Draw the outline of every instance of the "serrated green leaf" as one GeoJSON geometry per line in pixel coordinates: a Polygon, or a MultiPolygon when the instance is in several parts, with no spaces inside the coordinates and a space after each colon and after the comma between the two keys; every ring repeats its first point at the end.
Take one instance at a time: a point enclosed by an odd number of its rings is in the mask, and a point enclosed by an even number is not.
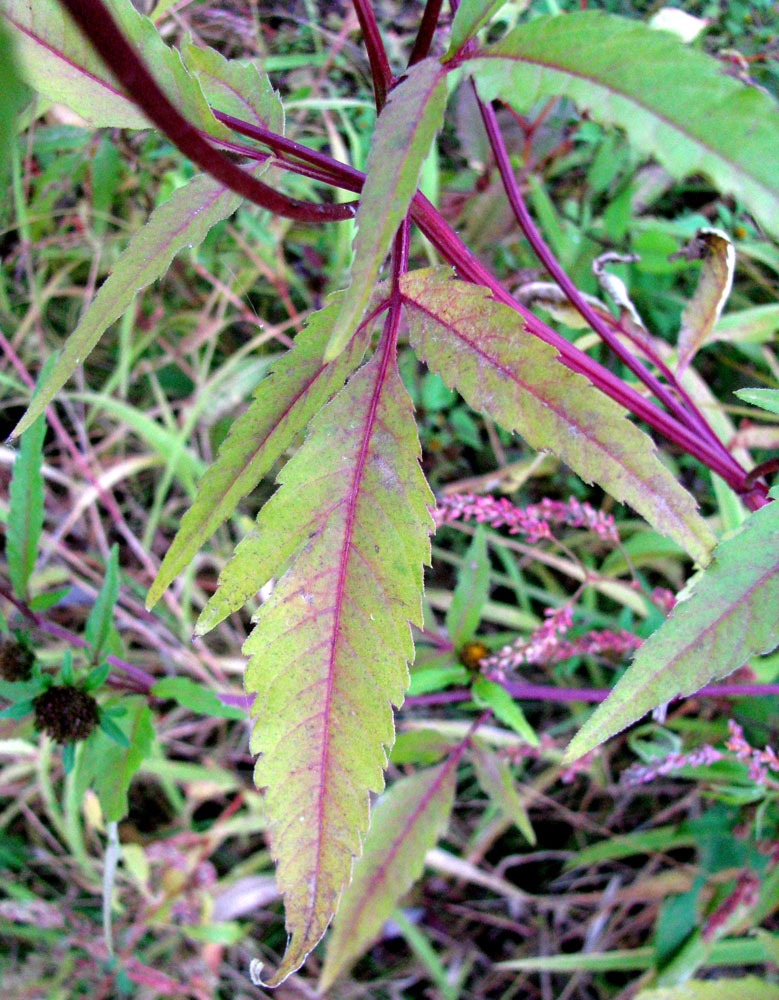
{"type": "Polygon", "coordinates": [[[118,545],[114,544],[111,549],[106,567],[104,581],[98,593],[85,625],[85,639],[90,643],[92,662],[97,663],[108,650],[108,645],[113,633],[113,614],[118,597],[119,581],[118,558],[119,554],[118,545]]]}
{"type": "Polygon", "coordinates": [[[166,677],[156,682],[153,686],[150,693],[155,697],[165,699],[171,698],[184,707],[199,714],[220,718],[247,720],[247,713],[239,708],[224,704],[213,691],[185,677],[166,677]]]}
{"type": "Polygon", "coordinates": [[[464,563],[458,574],[457,582],[446,617],[446,626],[455,650],[459,650],[462,645],[472,639],[480,621],[482,609],[489,596],[489,583],[490,565],[486,541],[486,532],[483,525],[479,525],[464,558],[464,563]]]}
{"type": "Polygon", "coordinates": [[[429,557],[432,497],[419,467],[419,445],[410,400],[399,378],[391,345],[386,343],[313,420],[305,443],[279,475],[280,488],[258,516],[255,557],[272,575],[294,552],[294,559],[256,615],[256,625],[243,650],[250,657],[245,688],[254,695],[252,749],[260,754],[255,781],[266,789],[266,807],[279,892],[284,896],[289,943],[283,962],[269,983],[275,986],[298,968],[325,930],[335,910],[368,824],[369,792],[382,789],[386,752],[394,737],[391,704],[401,705],[414,649],[408,622],[421,623],[422,565],[429,557]]]}
{"type": "Polygon", "coordinates": [[[9,491],[9,510],[6,528],[6,548],[8,573],[15,592],[22,600],[26,600],[28,581],[34,568],[38,543],[44,522],[44,506],[43,483],[41,472],[43,442],[46,434],[46,425],[44,417],[40,416],[21,438],[19,450],[12,467],[12,475],[9,491]]]}
{"type": "MultiPolygon", "coordinates": [[[[91,45],[55,0],[0,0],[0,9],[16,40],[19,59],[25,79],[43,96],[68,106],[93,127],[149,128],[151,123],[124,92],[91,45]]],[[[142,56],[151,73],[176,108],[194,125],[214,137],[229,138],[230,132],[213,115],[198,83],[185,69],[178,52],[165,44],[151,21],[136,10],[130,0],[106,0],[109,11],[127,39],[142,56]]]]}
{"type": "Polygon", "coordinates": [[[554,348],[526,332],[521,317],[509,307],[493,300],[487,289],[450,278],[448,270],[432,268],[408,273],[400,280],[411,340],[417,354],[450,385],[456,387],[473,409],[486,411],[507,429],[519,432],[533,448],[550,450],[560,457],[586,482],[596,481],[621,502],[627,502],[661,532],[676,540],[698,563],[707,564],[716,539],[697,511],[695,501],[660,461],[651,439],[627,420],[623,409],[592,386],[585,378],[562,365],[554,348]]]}
{"type": "Polygon", "coordinates": [[[779,414],[779,390],[775,389],[759,388],[746,388],[735,391],[735,395],[747,402],[770,412],[779,414]]]}
{"type": "Polygon", "coordinates": [[[217,110],[234,117],[266,128],[278,134],[284,134],[284,112],[280,97],[273,88],[266,74],[260,72],[255,63],[247,60],[228,60],[221,53],[209,47],[202,48],[194,45],[186,36],[181,43],[181,55],[186,67],[197,79],[209,104],[217,110]]]}
{"type": "Polygon", "coordinates": [[[132,302],[137,292],[165,273],[174,257],[182,248],[199,246],[213,225],[232,214],[241,202],[240,198],[209,177],[201,175],[175,191],[168,200],[154,210],[145,226],[133,236],[75,330],[68,339],[52,370],[13,433],[17,436],[26,429],[65,383],[77,365],[81,364],[91,352],[107,328],[121,316],[132,302]]]}
{"type": "Polygon", "coordinates": [[[506,0],[464,0],[459,6],[452,23],[449,54],[453,54],[459,50],[466,41],[475,36],[480,27],[486,23],[506,2],[506,0]]]}
{"type": "Polygon", "coordinates": [[[521,708],[503,686],[480,675],[475,681],[472,688],[474,699],[479,707],[491,708],[497,718],[512,729],[528,743],[533,746],[539,746],[538,738],[530,725],[527,721],[521,708]]]}
{"type": "Polygon", "coordinates": [[[329,938],[318,990],[323,993],[367,948],[400,899],[420,876],[427,851],[433,848],[446,827],[454,800],[457,757],[439,766],[400,779],[379,799],[364,846],[363,855],[355,864],[352,881],[345,891],[329,938]]]}
{"type": "Polygon", "coordinates": [[[709,981],[689,981],[680,985],[666,988],[643,990],[636,996],[636,1000],[779,1000],[779,985],[754,977],[750,976],[734,979],[721,979],[709,981]]]}
{"type": "Polygon", "coordinates": [[[689,48],[669,33],[652,29],[638,21],[590,11],[539,18],[516,28],[500,41],[477,53],[464,65],[475,77],[482,100],[503,99],[519,112],[526,112],[540,101],[557,96],[568,97],[599,122],[621,126],[639,151],[654,156],[676,179],[703,172],[724,192],[738,196],[774,234],[779,233],[779,109],[776,101],[760,88],[749,86],[723,72],[720,61],[689,48]]]}
{"type": "Polygon", "coordinates": [[[537,841],[536,836],[521,797],[516,787],[510,764],[504,759],[499,757],[483,743],[475,740],[471,753],[477,779],[482,789],[502,813],[515,824],[530,845],[535,845],[537,841]]]}
{"type": "MultiPolygon", "coordinates": [[[[322,362],[322,355],[341,305],[339,296],[313,315],[288,352],[282,356],[255,391],[254,400],[246,411],[233,425],[214,462],[200,481],[195,501],[184,517],[147,597],[147,607],[151,608],[177,574],[206,540],[232,512],[241,499],[251,491],[312,417],[343,384],[345,378],[361,359],[367,344],[367,334],[354,339],[350,347],[331,363],[322,362]]],[[[243,560],[244,547],[240,547],[220,578],[219,590],[209,605],[209,611],[199,624],[200,631],[206,631],[232,611],[240,607],[259,588],[251,583],[253,557],[243,560]]],[[[265,571],[258,565],[259,576],[265,571]]]]}
{"type": "Polygon", "coordinates": [[[657,706],[695,692],[711,680],[724,677],[756,655],[769,652],[779,644],[779,504],[771,503],[750,515],[737,533],[717,546],[711,566],[694,582],[687,600],[679,601],[664,624],[641,646],[628,670],[572,741],[565,755],[565,762],[577,759],[657,706]]]}
{"type": "Polygon", "coordinates": [[[699,231],[681,254],[689,260],[700,259],[702,263],[697,286],[694,294],[683,310],[677,350],[677,369],[680,373],[709,338],[715,324],[718,320],[731,289],[735,267],[735,251],[729,237],[720,230],[707,228],[699,231]]]}
{"type": "Polygon", "coordinates": [[[363,186],[355,219],[357,230],[353,243],[354,258],[349,286],[326,352],[326,358],[332,359],[342,350],[362,320],[384,259],[389,251],[397,229],[406,214],[417,185],[422,163],[443,121],[446,99],[445,71],[436,59],[424,59],[408,70],[403,81],[390,92],[389,98],[376,123],[366,167],[366,179],[363,186]]]}

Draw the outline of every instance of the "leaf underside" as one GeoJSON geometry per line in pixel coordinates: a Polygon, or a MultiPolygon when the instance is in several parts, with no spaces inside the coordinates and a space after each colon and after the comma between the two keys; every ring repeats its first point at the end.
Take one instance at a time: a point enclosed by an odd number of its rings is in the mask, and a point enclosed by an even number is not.
{"type": "Polygon", "coordinates": [[[256,615],[256,625],[243,650],[250,658],[245,689],[255,695],[252,747],[258,754],[256,784],[266,788],[266,806],[279,889],[285,900],[287,930],[291,937],[284,960],[268,985],[277,985],[299,966],[323,934],[335,910],[368,826],[369,792],[382,790],[386,751],[395,740],[391,704],[401,705],[413,651],[409,622],[421,623],[422,566],[429,558],[432,497],[419,467],[419,445],[410,400],[399,378],[392,349],[385,345],[351,378],[343,390],[312,420],[306,442],[280,473],[280,489],[261,510],[252,542],[254,566],[261,565],[267,580],[292,556],[290,565],[256,615]]]}
{"type": "Polygon", "coordinates": [[[452,809],[456,782],[456,757],[451,757],[445,764],[398,779],[380,799],[373,814],[362,857],[355,863],[352,881],[344,892],[327,946],[325,961],[318,985],[319,993],[325,992],[337,977],[365,951],[401,898],[421,874],[426,853],[433,848],[445,829],[452,809]]]}
{"type": "Polygon", "coordinates": [[[691,245],[700,247],[695,253],[702,255],[702,265],[696,289],[692,297],[683,310],[677,348],[677,372],[682,372],[698,351],[708,340],[731,290],[735,265],[735,252],[732,244],[725,234],[718,230],[705,230],[698,233],[691,245]]]}
{"type": "MultiPolygon", "coordinates": [[[[271,373],[261,381],[247,410],[232,426],[214,462],[200,481],[194,502],[184,517],[147,597],[147,607],[153,606],[170,583],[208,538],[231,514],[241,499],[252,490],[313,416],[343,384],[346,377],[360,361],[367,344],[366,334],[354,338],[347,349],[332,362],[326,363],[321,359],[341,304],[338,297],[310,318],[306,327],[296,338],[293,347],[276,362],[271,373]]],[[[270,574],[250,555],[248,561],[241,558],[246,546],[239,546],[236,555],[220,578],[218,589],[198,623],[199,633],[207,631],[229,614],[239,608],[255,593],[270,574]]]]}
{"type": "Polygon", "coordinates": [[[697,511],[695,501],[660,461],[651,439],[627,420],[623,409],[593,387],[584,377],[563,366],[555,348],[528,334],[518,313],[491,298],[488,289],[452,279],[447,268],[431,268],[407,273],[400,282],[412,343],[417,354],[474,408],[491,414],[505,429],[519,432],[533,448],[553,451],[587,482],[596,481],[620,502],[627,502],[661,532],[676,540],[700,564],[708,563],[715,538],[697,511]]]}
{"type": "MultiPolygon", "coordinates": [[[[151,123],[127,96],[91,45],[55,0],[0,0],[0,9],[15,36],[19,60],[25,77],[34,88],[50,100],[63,103],[81,116],[88,125],[98,127],[148,128],[151,123]]],[[[141,53],[152,75],[178,110],[192,123],[214,137],[229,138],[230,132],[213,116],[197,80],[187,72],[178,53],[163,42],[154,24],[134,8],[130,0],[109,0],[107,5],[115,21],[134,48],[141,53]]]]}
{"type": "Polygon", "coordinates": [[[645,24],[598,12],[576,12],[553,17],[543,17],[518,27],[497,43],[475,54],[464,66],[475,76],[480,97],[487,102],[499,97],[521,113],[549,97],[568,97],[602,123],[620,125],[640,152],[654,156],[676,179],[700,172],[709,176],[721,191],[738,196],[774,235],[779,234],[779,105],[771,96],[728,75],[717,60],[685,46],[678,38],[666,32],[651,29],[645,24]]]}
{"type": "Polygon", "coordinates": [[[665,623],[641,646],[628,670],[568,746],[565,761],[577,759],[654,708],[680,696],[689,696],[714,679],[723,678],[745,663],[752,655],[768,653],[779,644],[779,504],[771,503],[750,515],[737,534],[718,545],[711,565],[697,581],[689,598],[678,603],[665,623]]]}
{"type": "Polygon", "coordinates": [[[362,319],[385,257],[416,190],[421,166],[442,123],[446,100],[445,71],[436,59],[425,59],[409,69],[404,80],[393,90],[376,123],[366,166],[366,177],[355,218],[356,232],[353,242],[354,259],[349,286],[327,352],[330,359],[343,349],[362,319]]]}

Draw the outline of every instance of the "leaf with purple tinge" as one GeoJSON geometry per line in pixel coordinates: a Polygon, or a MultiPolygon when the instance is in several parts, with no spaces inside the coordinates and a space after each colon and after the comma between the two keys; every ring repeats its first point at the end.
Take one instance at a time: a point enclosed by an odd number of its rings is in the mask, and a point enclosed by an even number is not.
{"type": "MultiPolygon", "coordinates": [[[[354,338],[347,349],[332,362],[323,362],[322,355],[340,306],[340,295],[336,295],[325,307],[310,317],[304,330],[296,337],[293,347],[275,363],[271,373],[261,381],[247,410],[234,422],[213,463],[200,481],[194,502],[184,516],[147,597],[147,607],[153,606],[170,583],[214,531],[228,518],[242,498],[248,495],[304,428],[311,417],[341,388],[346,377],[360,361],[367,345],[367,335],[354,338]]],[[[245,603],[267,579],[262,563],[251,553],[251,537],[239,544],[234,555],[220,575],[218,588],[198,620],[197,633],[203,634],[245,603]]]]}
{"type": "Polygon", "coordinates": [[[322,936],[337,907],[368,826],[370,792],[381,791],[387,750],[395,740],[391,705],[402,704],[413,647],[409,622],[421,623],[422,568],[429,557],[433,499],[419,466],[420,449],[410,399],[398,376],[392,344],[385,343],[311,423],[306,442],[279,474],[280,488],[258,515],[253,559],[271,576],[291,557],[291,563],[256,616],[256,625],[243,650],[251,658],[246,673],[246,690],[254,695],[252,749],[259,754],[255,781],[267,790],[265,802],[279,889],[284,898],[290,942],[281,965],[267,985],[277,985],[298,968],[322,936]]]}
{"type": "Polygon", "coordinates": [[[170,198],[155,209],[142,229],[135,233],[73,332],[30,406],[13,432],[14,436],[21,434],[47,406],[75,369],[92,351],[107,328],[121,317],[139,291],[166,272],[174,256],[184,248],[198,246],[216,223],[230,216],[240,204],[241,198],[210,177],[200,174],[183,187],[174,191],[170,198]]]}
{"type": "Polygon", "coordinates": [[[661,532],[676,540],[698,563],[707,564],[716,539],[697,510],[695,501],[660,460],[651,439],[628,420],[623,409],[561,363],[556,349],[528,333],[518,312],[492,298],[488,289],[454,279],[447,268],[431,268],[407,273],[400,281],[412,344],[417,354],[475,409],[486,411],[508,430],[518,431],[534,448],[550,450],[564,460],[584,481],[597,482],[620,502],[627,502],[661,532]]]}
{"type": "Polygon", "coordinates": [[[737,533],[721,543],[715,551],[713,562],[694,584],[690,598],[677,603],[668,619],[640,648],[628,670],[574,738],[566,752],[564,762],[576,760],[653,709],[679,696],[689,696],[714,679],[725,677],[748,661],[751,656],[772,651],[779,643],[779,503],[773,502],[750,515],[737,533]]]}
{"type": "Polygon", "coordinates": [[[445,830],[453,804],[459,753],[455,752],[445,763],[400,779],[381,797],[374,812],[369,833],[365,840],[363,856],[355,863],[352,881],[345,891],[327,945],[325,961],[317,988],[322,993],[364,952],[391,914],[397,903],[421,874],[426,853],[433,848],[445,830]]]}

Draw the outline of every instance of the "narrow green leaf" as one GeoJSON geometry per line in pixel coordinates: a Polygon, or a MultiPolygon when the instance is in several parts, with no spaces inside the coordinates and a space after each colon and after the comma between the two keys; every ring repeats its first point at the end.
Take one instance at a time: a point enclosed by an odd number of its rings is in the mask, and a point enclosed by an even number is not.
{"type": "Polygon", "coordinates": [[[748,85],[723,72],[720,61],[687,47],[670,33],[652,29],[638,21],[590,11],[539,18],[514,29],[504,39],[476,53],[465,65],[475,77],[481,98],[487,102],[499,97],[521,113],[549,97],[562,96],[570,98],[597,121],[621,126],[639,151],[653,156],[676,178],[703,172],[725,193],[737,195],[775,236],[779,231],[779,109],[775,100],[760,88],[748,85]]]}
{"type": "Polygon", "coordinates": [[[633,662],[604,703],[600,705],[572,741],[565,755],[565,762],[577,759],[657,706],[694,693],[711,680],[724,677],[748,661],[751,656],[769,652],[779,644],[779,504],[773,502],[750,515],[737,533],[717,546],[712,564],[691,587],[691,596],[678,603],[667,620],[639,649],[633,662]]]}
{"type": "Polygon", "coordinates": [[[114,632],[113,623],[113,614],[118,597],[119,581],[118,558],[119,554],[118,545],[114,544],[111,549],[106,567],[104,580],[85,625],[85,639],[90,643],[92,662],[97,663],[108,650],[108,646],[114,632]]]}
{"type": "Polygon", "coordinates": [[[318,986],[323,993],[368,947],[401,898],[421,875],[427,851],[433,848],[446,828],[453,804],[456,781],[456,756],[437,767],[399,779],[378,801],[364,845],[363,855],[355,864],[351,883],[344,892],[327,946],[324,964],[318,986]]]}
{"type": "Polygon", "coordinates": [[[746,388],[735,391],[735,395],[749,403],[773,413],[779,414],[779,390],[775,389],[759,388],[746,388]]]}
{"type": "Polygon", "coordinates": [[[456,585],[446,617],[446,626],[451,640],[456,650],[473,638],[479,623],[483,607],[489,596],[489,580],[490,566],[484,526],[480,524],[465,555],[464,564],[459,572],[456,585]]]}
{"type": "MultiPolygon", "coordinates": [[[[89,126],[142,129],[150,127],[150,122],[124,92],[90,44],[55,0],[0,0],[0,9],[16,40],[19,59],[25,78],[39,93],[53,101],[65,104],[83,118],[89,126]]],[[[174,105],[192,123],[214,137],[228,138],[231,134],[213,115],[198,83],[185,69],[178,52],[165,44],[151,21],[136,10],[130,0],[107,0],[107,6],[126,38],[142,56],[151,73],[174,105]]]]}
{"type": "Polygon", "coordinates": [[[525,331],[521,317],[507,306],[493,300],[486,288],[451,279],[446,268],[410,272],[400,281],[413,345],[418,355],[440,373],[447,385],[455,386],[473,409],[486,411],[507,429],[519,432],[533,448],[550,450],[564,460],[584,481],[597,482],[619,501],[628,503],[662,533],[670,536],[701,564],[707,564],[716,539],[697,511],[695,501],[660,461],[651,439],[626,419],[625,411],[581,376],[560,364],[556,350],[525,331]]]}
{"type": "Polygon", "coordinates": [[[756,977],[751,976],[734,979],[721,979],[710,981],[689,981],[681,985],[666,988],[643,990],[636,996],[635,1000],[779,1000],[779,984],[770,983],[756,977]]]}
{"type": "Polygon", "coordinates": [[[515,824],[530,845],[535,845],[537,841],[536,836],[521,797],[516,787],[510,764],[504,759],[499,757],[483,743],[475,741],[471,753],[477,778],[482,789],[502,813],[515,824]]]}
{"type": "Polygon", "coordinates": [[[185,677],[166,677],[156,682],[150,692],[155,697],[165,699],[172,699],[182,706],[196,713],[217,718],[240,719],[247,720],[247,713],[239,708],[224,704],[213,691],[185,677]]]}
{"type": "Polygon", "coordinates": [[[449,51],[447,55],[452,55],[460,49],[466,41],[475,36],[480,27],[486,23],[506,2],[506,0],[463,0],[456,12],[452,25],[449,51]]]}
{"type": "MultiPolygon", "coordinates": [[[[38,543],[44,522],[44,499],[41,469],[43,444],[46,432],[45,418],[41,415],[21,438],[19,450],[14,462],[9,490],[9,510],[6,528],[6,550],[9,576],[15,592],[22,600],[26,600],[28,581],[34,568],[38,543]]],[[[39,392],[34,398],[38,400],[39,392]]]]}
{"type": "Polygon", "coordinates": [[[680,254],[689,260],[701,260],[702,264],[698,282],[694,295],[684,308],[678,342],[677,370],[681,372],[688,365],[699,349],[709,338],[731,291],[735,266],[735,251],[729,237],[719,229],[701,229],[680,254]]]}
{"type": "Polygon", "coordinates": [[[240,60],[228,60],[221,53],[209,47],[201,48],[193,45],[187,36],[181,43],[181,55],[186,67],[197,79],[209,104],[217,110],[234,117],[266,128],[278,134],[284,133],[284,111],[279,95],[273,88],[266,74],[261,73],[255,62],[240,60]]]}
{"type": "Polygon", "coordinates": [[[243,650],[250,657],[245,688],[254,695],[252,749],[260,754],[256,771],[257,785],[266,788],[266,811],[290,940],[285,957],[269,984],[277,985],[298,967],[323,934],[335,910],[368,824],[369,792],[382,789],[386,752],[394,737],[391,704],[401,704],[414,649],[408,622],[421,623],[422,565],[429,557],[432,497],[419,467],[419,444],[410,400],[399,378],[391,346],[386,343],[313,420],[306,441],[279,475],[280,488],[258,515],[254,558],[271,576],[294,554],[292,562],[256,615],[256,625],[243,650]]]}
{"type": "Polygon", "coordinates": [[[354,258],[349,286],[326,352],[326,359],[332,359],[342,350],[361,322],[385,257],[389,251],[396,231],[407,212],[417,186],[421,165],[442,123],[446,100],[445,72],[437,60],[430,58],[422,61],[409,69],[403,81],[391,91],[389,98],[376,123],[366,167],[366,179],[360,197],[356,218],[357,231],[353,242],[354,258]]]}
{"type": "MultiPolygon", "coordinates": [[[[277,459],[291,444],[310,419],[343,384],[345,378],[361,359],[367,344],[367,334],[358,338],[333,362],[323,363],[322,356],[340,306],[339,296],[309,319],[307,326],[296,338],[293,347],[276,362],[271,373],[259,383],[250,406],[233,425],[216,458],[200,482],[194,503],[184,516],[147,597],[147,607],[151,608],[177,574],[190,560],[206,540],[233,511],[241,499],[253,489],[277,459]]],[[[199,628],[204,632],[245,602],[261,584],[248,591],[242,588],[250,581],[251,555],[247,566],[241,558],[242,549],[239,545],[235,558],[240,562],[229,564],[220,580],[220,591],[210,604],[209,616],[202,619],[199,628]],[[234,573],[238,577],[235,588],[230,583],[234,573]]]]}
{"type": "Polygon", "coordinates": [[[17,720],[32,712],[34,706],[32,698],[21,702],[17,702],[0,711],[0,719],[17,720]]]}
{"type": "Polygon", "coordinates": [[[145,226],[133,236],[75,330],[68,339],[56,364],[13,433],[17,436],[26,429],[65,383],[77,365],[81,364],[95,346],[106,329],[121,316],[132,302],[137,292],[165,273],[175,255],[184,248],[199,245],[213,225],[231,215],[241,202],[240,198],[209,177],[197,176],[185,186],[176,190],[168,200],[154,210],[145,226]]]}
{"type": "Polygon", "coordinates": [[[503,686],[480,675],[475,681],[472,689],[475,701],[480,707],[491,708],[497,718],[512,729],[528,743],[533,746],[539,746],[538,738],[530,725],[527,721],[521,708],[503,686]]]}
{"type": "Polygon", "coordinates": [[[730,342],[738,344],[760,343],[771,340],[779,329],[779,303],[774,302],[726,313],[720,317],[712,332],[711,339],[730,342]]]}
{"type": "Polygon", "coordinates": [[[129,748],[130,742],[128,738],[125,734],[117,725],[109,715],[101,714],[99,721],[99,727],[112,741],[124,749],[129,748]]]}
{"type": "Polygon", "coordinates": [[[4,85],[0,89],[0,184],[5,191],[7,187],[7,171],[12,143],[16,141],[17,129],[16,117],[27,97],[31,96],[22,79],[13,41],[1,17],[0,20],[0,79],[4,85]]]}

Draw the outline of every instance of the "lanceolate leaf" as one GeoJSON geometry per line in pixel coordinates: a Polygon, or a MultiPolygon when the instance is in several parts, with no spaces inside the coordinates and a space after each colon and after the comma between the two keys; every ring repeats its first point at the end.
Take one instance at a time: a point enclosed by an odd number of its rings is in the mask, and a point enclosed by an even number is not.
{"type": "MultiPolygon", "coordinates": [[[[0,8],[17,39],[19,57],[25,77],[36,90],[52,100],[65,104],[81,116],[89,125],[147,129],[151,125],[133,102],[129,100],[97,54],[55,0],[0,0],[0,8]]],[[[208,106],[198,83],[185,69],[178,53],[163,42],[154,24],[136,10],[130,0],[109,0],[108,6],[112,15],[127,38],[142,55],[152,74],[174,104],[186,118],[212,136],[228,138],[231,133],[216,120],[208,106]]]]}
{"type": "Polygon", "coordinates": [[[5,190],[7,186],[7,169],[12,143],[16,141],[16,117],[27,97],[32,96],[23,83],[9,31],[0,17],[0,79],[4,83],[0,92],[0,184],[5,190]]]}
{"type": "Polygon", "coordinates": [[[201,175],[175,191],[168,200],[154,210],[145,226],[133,236],[75,330],[68,339],[60,356],[15,430],[14,435],[21,434],[44,409],[71,375],[76,366],[83,362],[108,327],[120,317],[132,302],[136,293],[166,272],[174,256],[182,249],[199,245],[213,225],[232,214],[241,202],[240,198],[209,177],[201,175]]]}
{"type": "Polygon", "coordinates": [[[115,543],[111,549],[106,567],[105,578],[91,610],[85,626],[85,638],[90,645],[92,662],[97,664],[105,653],[110,651],[109,646],[113,631],[113,613],[118,597],[119,584],[118,547],[115,543]]]}
{"type": "Polygon", "coordinates": [[[477,529],[472,541],[464,557],[465,561],[459,573],[451,604],[446,616],[446,627],[455,650],[459,650],[462,645],[473,638],[479,623],[483,607],[489,597],[489,586],[490,564],[484,526],[480,525],[477,529]]]}
{"type": "Polygon", "coordinates": [[[41,416],[22,438],[13,466],[12,477],[9,489],[9,510],[6,531],[6,549],[9,577],[18,596],[24,600],[27,596],[27,585],[35,563],[38,542],[43,525],[44,513],[43,483],[41,473],[42,449],[46,431],[45,419],[41,416]]]}
{"type": "Polygon", "coordinates": [[[507,760],[501,758],[482,742],[475,742],[471,752],[476,775],[481,788],[508,819],[512,821],[530,844],[535,846],[537,839],[524,804],[516,786],[510,765],[507,760]]]}
{"type": "Polygon", "coordinates": [[[476,409],[486,411],[507,429],[517,431],[535,448],[553,451],[587,482],[596,481],[618,500],[629,503],[661,532],[674,539],[702,564],[708,563],[715,538],[697,512],[695,502],[660,461],[651,440],[626,419],[624,411],[581,376],[560,364],[556,350],[526,332],[518,313],[491,298],[487,289],[449,278],[445,269],[427,269],[408,273],[401,282],[411,339],[417,353],[476,409]]]}
{"type": "Polygon", "coordinates": [[[456,52],[466,41],[474,36],[480,27],[484,24],[505,4],[506,0],[464,0],[460,4],[452,23],[450,43],[450,53],[456,52]]]}
{"type": "Polygon", "coordinates": [[[318,986],[319,992],[325,992],[337,977],[365,951],[399,901],[421,874],[426,853],[433,848],[446,827],[454,800],[456,767],[460,754],[455,754],[442,765],[400,779],[380,798],[371,821],[371,827],[365,841],[363,856],[355,863],[352,881],[345,891],[328,941],[325,961],[318,986]]]}
{"type": "Polygon", "coordinates": [[[185,65],[197,79],[209,104],[221,112],[266,128],[281,135],[284,130],[284,113],[282,103],[266,75],[260,72],[254,62],[239,60],[228,60],[215,49],[196,47],[186,37],[181,44],[181,54],[185,65]]]}
{"type": "Polygon", "coordinates": [[[690,259],[701,259],[702,264],[696,291],[682,313],[682,321],[678,341],[677,370],[682,371],[709,337],[719,317],[731,291],[735,266],[735,251],[731,242],[725,233],[716,229],[701,229],[680,255],[690,259]]]}
{"type": "Polygon", "coordinates": [[[640,150],[655,157],[675,178],[700,172],[708,175],[722,191],[739,196],[774,234],[779,233],[779,107],[772,97],[729,76],[717,60],[690,49],[669,33],[653,30],[641,23],[594,11],[537,19],[516,28],[501,41],[475,54],[466,64],[475,77],[480,95],[485,102],[500,97],[521,113],[547,97],[567,96],[598,121],[620,125],[640,150]]]}
{"type": "Polygon", "coordinates": [[[713,679],[722,678],[744,664],[752,655],[767,653],[779,644],[779,503],[773,502],[750,515],[737,534],[718,545],[712,564],[696,582],[688,599],[678,603],[664,624],[641,646],[628,670],[573,740],[564,757],[568,761],[578,758],[641,717],[646,712],[677,697],[690,695],[713,679]]]}
{"type": "Polygon", "coordinates": [[[424,59],[409,69],[404,80],[393,90],[377,121],[367,162],[366,176],[355,220],[358,229],[353,242],[354,259],[349,287],[327,351],[327,358],[333,358],[345,346],[363,317],[384,259],[416,189],[421,166],[442,123],[446,99],[445,71],[436,59],[424,59]]]}
{"type": "MultiPolygon", "coordinates": [[[[194,503],[185,515],[148,595],[147,606],[151,607],[178,573],[189,561],[204,542],[232,512],[240,500],[252,490],[313,416],[342,385],[349,372],[359,363],[366,346],[366,336],[355,338],[346,350],[332,362],[323,363],[322,356],[340,306],[339,296],[310,319],[305,330],[297,336],[294,345],[275,365],[271,374],[260,382],[250,407],[232,426],[215,462],[210,466],[200,483],[194,503]]],[[[246,568],[233,564],[220,581],[220,588],[210,608],[220,608],[219,620],[242,605],[264,580],[247,591],[243,588],[253,577],[251,555],[246,568]],[[235,589],[230,584],[234,569],[238,569],[235,589]]]]}
{"type": "Polygon", "coordinates": [[[255,721],[252,746],[260,754],[255,775],[258,786],[266,788],[266,806],[279,889],[285,900],[287,929],[291,937],[284,960],[269,985],[276,985],[297,968],[321,937],[335,910],[368,824],[369,792],[382,789],[386,752],[394,737],[391,704],[400,705],[408,682],[407,663],[414,654],[408,621],[421,622],[422,564],[428,559],[432,498],[419,467],[419,446],[410,401],[397,373],[392,345],[384,345],[312,421],[308,438],[279,476],[281,487],[258,516],[255,559],[270,577],[294,552],[294,560],[256,616],[256,626],[243,650],[251,657],[246,676],[246,690],[257,695],[252,710],[255,721]]]}

